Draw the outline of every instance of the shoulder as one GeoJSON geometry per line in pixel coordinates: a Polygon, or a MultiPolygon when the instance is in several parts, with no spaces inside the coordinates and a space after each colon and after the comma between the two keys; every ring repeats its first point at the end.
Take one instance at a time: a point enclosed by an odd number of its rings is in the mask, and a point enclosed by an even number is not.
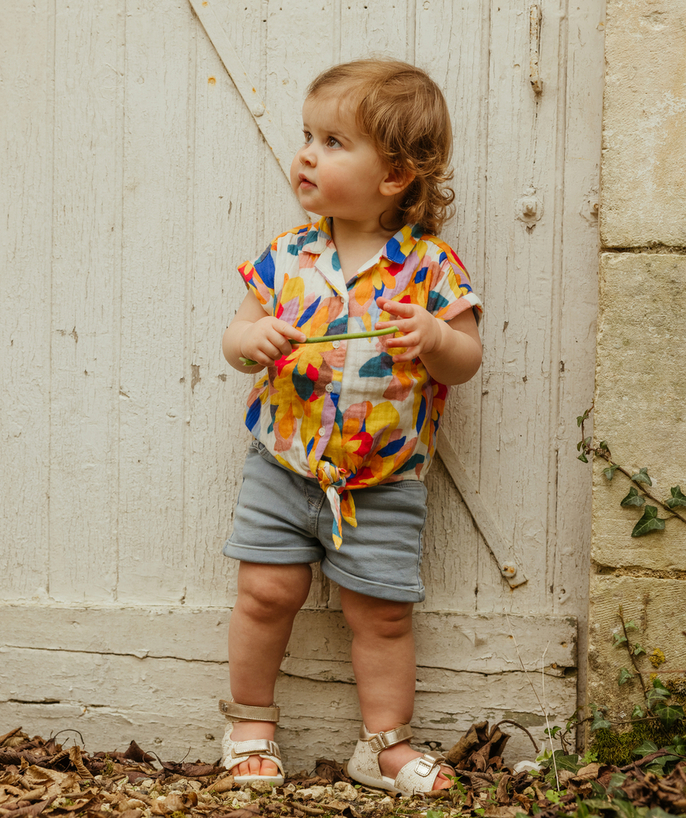
{"type": "Polygon", "coordinates": [[[273,239],[268,250],[275,251],[285,247],[295,247],[298,251],[317,240],[319,234],[318,225],[311,223],[307,223],[285,231],[273,239]]]}
{"type": "Polygon", "coordinates": [[[448,265],[453,266],[457,266],[461,271],[466,272],[465,268],[454,249],[444,240],[432,234],[422,234],[418,241],[418,249],[420,253],[426,260],[435,261],[441,266],[448,265]]]}

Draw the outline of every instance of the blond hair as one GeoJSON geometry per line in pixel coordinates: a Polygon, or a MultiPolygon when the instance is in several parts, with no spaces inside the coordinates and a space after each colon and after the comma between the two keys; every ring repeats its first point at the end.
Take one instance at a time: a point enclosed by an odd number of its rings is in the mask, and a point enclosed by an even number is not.
{"type": "Polygon", "coordinates": [[[359,130],[370,138],[378,154],[394,170],[415,176],[401,198],[399,217],[403,224],[418,223],[425,232],[437,234],[451,214],[455,193],[447,184],[454,176],[450,164],[452,149],[452,128],[445,98],[435,82],[423,71],[409,64],[395,60],[372,58],[337,65],[323,72],[312,82],[307,91],[309,97],[328,96],[335,92],[353,108],[359,130]]]}

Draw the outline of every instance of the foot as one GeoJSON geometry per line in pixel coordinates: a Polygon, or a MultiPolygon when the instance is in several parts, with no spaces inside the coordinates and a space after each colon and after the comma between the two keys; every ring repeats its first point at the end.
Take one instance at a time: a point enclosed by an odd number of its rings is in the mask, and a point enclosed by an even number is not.
{"type": "MultiPolygon", "coordinates": [[[[422,753],[414,750],[407,741],[392,746],[382,751],[379,755],[379,764],[382,775],[394,780],[403,766],[414,759],[421,757],[422,753]]],[[[452,786],[452,781],[445,776],[449,775],[453,775],[453,770],[448,767],[442,767],[437,776],[433,785],[433,790],[447,789],[452,786]]]]}
{"type": "MultiPolygon", "coordinates": [[[[234,722],[231,737],[233,741],[242,741],[256,739],[274,740],[276,726],[273,722],[242,721],[234,722]]],[[[234,767],[232,771],[233,775],[253,775],[274,776],[279,774],[278,768],[274,762],[257,756],[250,756],[244,761],[234,767]]]]}

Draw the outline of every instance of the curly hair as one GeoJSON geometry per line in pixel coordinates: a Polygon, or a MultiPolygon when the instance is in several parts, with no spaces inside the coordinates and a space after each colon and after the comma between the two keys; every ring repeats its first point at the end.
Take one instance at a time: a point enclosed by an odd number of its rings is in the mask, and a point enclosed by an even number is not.
{"type": "Polygon", "coordinates": [[[309,97],[337,95],[354,110],[357,128],[371,140],[378,154],[392,169],[414,176],[401,199],[399,217],[403,224],[419,224],[426,233],[437,234],[453,213],[454,192],[448,184],[454,175],[450,164],[452,152],[452,128],[445,98],[436,84],[424,71],[404,62],[388,59],[370,58],[337,65],[321,73],[306,90],[309,97]]]}

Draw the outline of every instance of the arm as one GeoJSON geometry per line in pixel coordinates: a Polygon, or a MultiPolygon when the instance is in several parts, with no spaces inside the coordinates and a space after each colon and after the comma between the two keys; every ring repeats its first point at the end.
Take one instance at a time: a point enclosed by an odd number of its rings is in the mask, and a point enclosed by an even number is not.
{"type": "Polygon", "coordinates": [[[291,352],[290,338],[301,343],[307,338],[302,332],[282,320],[269,315],[264,310],[253,292],[248,292],[236,315],[223,335],[222,346],[223,354],[232,367],[243,373],[254,373],[270,365],[279,358],[291,352]],[[240,357],[244,357],[257,361],[258,366],[246,367],[240,362],[240,357]]]}
{"type": "Polygon", "coordinates": [[[378,306],[393,317],[393,321],[377,322],[376,328],[381,329],[395,324],[404,335],[402,339],[391,336],[385,337],[380,341],[386,349],[405,347],[405,352],[393,356],[393,362],[408,361],[416,357],[420,358],[435,381],[448,385],[463,383],[471,379],[481,366],[482,348],[474,315],[471,309],[466,310],[448,322],[436,318],[424,308],[417,305],[391,301],[381,297],[377,301],[378,306]]]}

